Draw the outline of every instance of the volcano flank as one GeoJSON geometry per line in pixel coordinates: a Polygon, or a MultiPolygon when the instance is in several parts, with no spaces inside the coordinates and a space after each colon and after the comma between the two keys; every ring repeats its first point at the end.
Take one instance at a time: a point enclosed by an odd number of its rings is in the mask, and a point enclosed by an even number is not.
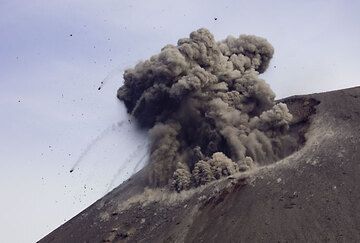
{"type": "Polygon", "coordinates": [[[274,52],[273,46],[263,38],[249,35],[231,36],[222,41],[215,41],[213,36],[207,29],[200,29],[191,33],[189,38],[180,39],[176,45],[167,45],[157,54],[124,72],[124,85],[118,89],[117,96],[125,105],[129,114],[141,129],[148,129],[150,137],[149,161],[145,167],[129,179],[69,221],[39,241],[41,242],[314,242],[360,241],[360,207],[358,202],[360,194],[360,87],[315,94],[293,96],[278,101],[268,84],[258,76],[267,69],[274,52]]]}

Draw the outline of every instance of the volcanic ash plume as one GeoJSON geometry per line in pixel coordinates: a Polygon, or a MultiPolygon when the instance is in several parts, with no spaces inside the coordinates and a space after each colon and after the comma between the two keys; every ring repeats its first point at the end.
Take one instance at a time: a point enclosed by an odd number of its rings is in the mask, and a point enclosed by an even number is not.
{"type": "Polygon", "coordinates": [[[166,45],[159,54],[153,56],[148,60],[139,63],[133,68],[126,70],[124,74],[124,85],[117,91],[118,98],[124,102],[129,112],[141,126],[150,128],[150,168],[149,183],[153,186],[169,186],[178,191],[198,186],[219,178],[260,165],[271,163],[287,155],[283,148],[294,142],[287,133],[292,116],[285,104],[274,102],[275,95],[266,82],[258,77],[266,70],[273,55],[274,49],[264,38],[248,35],[242,35],[238,38],[230,36],[218,43],[207,29],[200,29],[191,33],[189,38],[180,39],[176,45],[166,45]]]}

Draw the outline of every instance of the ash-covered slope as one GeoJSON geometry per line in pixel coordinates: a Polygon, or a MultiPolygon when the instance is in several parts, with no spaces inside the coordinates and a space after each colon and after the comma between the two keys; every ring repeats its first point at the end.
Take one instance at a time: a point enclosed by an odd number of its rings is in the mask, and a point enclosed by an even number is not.
{"type": "Polygon", "coordinates": [[[39,242],[310,242],[329,241],[360,242],[360,151],[358,147],[360,143],[360,87],[304,96],[294,96],[280,101],[286,103],[293,117],[289,132],[305,143],[299,150],[275,163],[258,167],[223,178],[202,186],[179,193],[166,191],[162,189],[144,189],[147,185],[147,167],[78,215],[45,237],[39,242]]]}

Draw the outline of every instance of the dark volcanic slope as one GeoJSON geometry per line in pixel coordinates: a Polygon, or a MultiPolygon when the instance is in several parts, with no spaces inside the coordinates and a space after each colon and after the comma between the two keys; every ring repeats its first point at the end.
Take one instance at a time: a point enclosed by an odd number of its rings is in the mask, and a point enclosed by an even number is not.
{"type": "Polygon", "coordinates": [[[195,242],[316,242],[325,241],[360,242],[360,148],[360,87],[350,89],[304,96],[295,96],[283,100],[295,116],[297,122],[292,128],[294,133],[305,134],[306,141],[304,146],[297,152],[274,164],[218,181],[193,191],[182,192],[181,194],[163,192],[159,190],[147,190],[142,193],[144,186],[143,174],[146,173],[146,168],[103,198],[44,238],[40,242],[195,242]]]}

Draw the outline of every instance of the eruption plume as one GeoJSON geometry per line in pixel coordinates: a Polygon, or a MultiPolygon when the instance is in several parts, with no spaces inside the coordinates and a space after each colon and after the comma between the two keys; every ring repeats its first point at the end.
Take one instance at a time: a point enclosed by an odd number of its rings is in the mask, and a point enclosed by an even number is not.
{"type": "Polygon", "coordinates": [[[178,191],[201,185],[213,180],[259,165],[271,163],[287,155],[284,148],[295,142],[287,133],[292,117],[285,103],[275,103],[275,95],[267,83],[258,76],[267,69],[274,52],[273,48],[266,39],[250,35],[241,35],[237,38],[230,36],[218,43],[207,29],[200,29],[191,33],[189,38],[179,39],[177,46],[168,45],[161,49],[160,53],[145,61],[139,63],[133,68],[126,70],[124,74],[124,85],[118,89],[117,97],[125,103],[129,113],[135,118],[139,125],[150,129],[150,164],[149,185],[154,186],[169,186],[178,191]]]}

